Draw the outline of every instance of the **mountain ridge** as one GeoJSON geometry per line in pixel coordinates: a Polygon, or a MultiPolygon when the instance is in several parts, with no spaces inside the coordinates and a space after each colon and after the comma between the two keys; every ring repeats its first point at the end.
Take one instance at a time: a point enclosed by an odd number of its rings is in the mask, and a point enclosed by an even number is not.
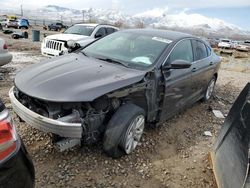
{"type": "Polygon", "coordinates": [[[155,8],[142,12],[132,15],[126,14],[121,11],[113,9],[89,8],[85,8],[80,10],[76,9],[68,8],[55,5],[48,5],[38,9],[26,11],[27,15],[31,17],[37,17],[39,14],[39,18],[44,19],[61,20],[65,22],[72,23],[82,22],[84,20],[86,22],[90,21],[107,23],[114,24],[118,24],[129,27],[148,27],[168,29],[183,31],[198,35],[217,35],[219,34],[228,37],[236,35],[245,35],[250,36],[250,32],[230,23],[228,23],[220,19],[203,16],[203,15],[194,13],[190,14],[185,11],[177,13],[173,13],[169,12],[168,8],[155,8]]]}

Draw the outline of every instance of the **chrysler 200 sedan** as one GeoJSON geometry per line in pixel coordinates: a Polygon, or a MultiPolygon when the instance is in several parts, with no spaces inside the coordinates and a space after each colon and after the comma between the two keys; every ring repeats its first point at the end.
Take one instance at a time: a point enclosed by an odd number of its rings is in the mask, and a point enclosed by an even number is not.
{"type": "Polygon", "coordinates": [[[95,42],[78,52],[51,59],[31,66],[20,72],[15,79],[15,85],[9,93],[13,108],[20,118],[32,126],[42,131],[51,133],[53,141],[63,150],[80,143],[93,143],[103,139],[103,148],[111,157],[119,157],[125,154],[130,154],[136,147],[143,133],[145,125],[153,125],[157,126],[184,108],[202,99],[206,101],[211,98],[218,75],[218,71],[220,63],[220,57],[216,55],[208,44],[197,37],[177,32],[163,30],[141,29],[119,31],[95,42]]]}

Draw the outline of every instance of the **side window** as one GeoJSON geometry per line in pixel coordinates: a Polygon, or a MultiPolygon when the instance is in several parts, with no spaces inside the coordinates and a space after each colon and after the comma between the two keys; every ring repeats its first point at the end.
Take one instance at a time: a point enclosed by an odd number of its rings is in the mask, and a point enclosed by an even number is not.
{"type": "Polygon", "coordinates": [[[207,51],[207,55],[210,56],[211,54],[211,48],[207,46],[206,45],[207,51]]]}
{"type": "Polygon", "coordinates": [[[108,27],[106,28],[107,34],[108,35],[116,31],[114,28],[108,27]]]}
{"type": "Polygon", "coordinates": [[[102,37],[106,35],[106,31],[104,27],[100,27],[102,28],[99,28],[95,35],[100,35],[98,36],[102,37]]]}
{"type": "Polygon", "coordinates": [[[169,63],[170,63],[176,60],[185,60],[191,62],[193,62],[193,55],[191,41],[189,40],[186,40],[179,42],[174,48],[171,53],[167,61],[169,63]]]}
{"type": "Polygon", "coordinates": [[[192,40],[194,55],[194,61],[195,61],[206,58],[207,56],[208,58],[207,49],[207,48],[205,44],[201,42],[196,40],[192,40]]]}

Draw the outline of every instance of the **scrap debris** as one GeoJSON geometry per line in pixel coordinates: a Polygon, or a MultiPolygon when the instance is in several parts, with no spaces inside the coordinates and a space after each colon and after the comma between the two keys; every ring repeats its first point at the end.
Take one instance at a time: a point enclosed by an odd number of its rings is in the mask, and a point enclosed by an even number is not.
{"type": "Polygon", "coordinates": [[[209,131],[205,131],[204,134],[205,136],[212,137],[212,133],[209,131]]]}
{"type": "Polygon", "coordinates": [[[217,110],[212,110],[213,114],[218,118],[222,118],[220,119],[225,118],[221,111],[217,110]]]}

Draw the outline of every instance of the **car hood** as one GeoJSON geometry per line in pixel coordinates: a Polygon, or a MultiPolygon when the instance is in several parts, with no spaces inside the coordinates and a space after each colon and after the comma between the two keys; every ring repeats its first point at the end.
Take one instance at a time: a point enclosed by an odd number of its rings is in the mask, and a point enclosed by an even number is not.
{"type": "Polygon", "coordinates": [[[82,40],[89,38],[89,36],[82,35],[72,34],[66,34],[62,33],[60,34],[50,35],[45,38],[47,39],[51,39],[65,41],[73,40],[77,41],[82,40]]]}
{"type": "Polygon", "coordinates": [[[121,65],[106,62],[92,58],[89,58],[81,54],[76,54],[72,53],[72,54],[62,56],[54,58],[29,66],[16,75],[15,80],[15,86],[22,92],[29,96],[42,100],[58,102],[68,102],[91,101],[105,94],[120,88],[133,84],[142,80],[146,72],[143,71],[127,68],[121,65]]]}

